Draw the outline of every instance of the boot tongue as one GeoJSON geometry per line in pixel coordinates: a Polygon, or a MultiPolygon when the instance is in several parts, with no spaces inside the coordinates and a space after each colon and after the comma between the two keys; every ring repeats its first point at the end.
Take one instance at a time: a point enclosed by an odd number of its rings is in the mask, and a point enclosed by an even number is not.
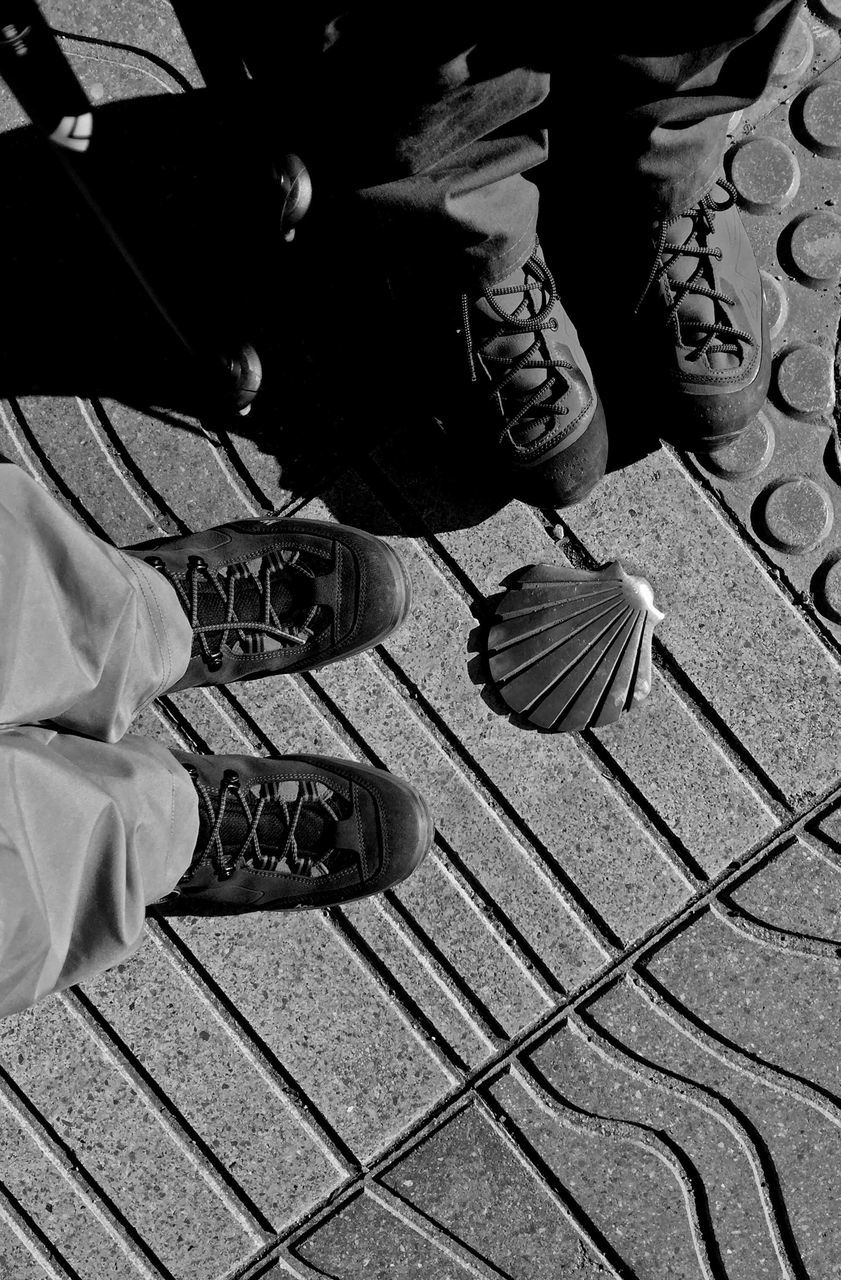
{"type": "MultiPolygon", "coordinates": [[[[683,297],[677,312],[683,343],[693,352],[701,348],[710,334],[706,326],[725,319],[726,313],[722,304],[702,295],[688,292],[683,297]]],[[[721,282],[716,282],[710,258],[688,254],[671,256],[667,269],[668,277],[674,287],[683,284],[697,271],[697,283],[721,289],[721,282]]],[[[693,246],[708,247],[710,236],[701,223],[691,216],[682,216],[668,227],[668,240],[674,244],[683,244],[690,240],[693,246]]],[[[720,372],[739,366],[741,362],[739,354],[731,352],[707,352],[698,360],[708,368],[720,372]]],[[[739,345],[737,338],[730,344],[726,333],[714,337],[712,344],[739,345]]]]}
{"type": "MultiPolygon", "coordinates": [[[[497,359],[510,365],[526,352],[531,352],[530,359],[541,360],[547,355],[540,340],[540,330],[496,333],[504,324],[489,302],[482,297],[474,303],[476,312],[488,321],[478,320],[476,326],[477,336],[486,357],[492,357],[490,365],[492,377],[496,381],[503,366],[496,364],[497,359]]],[[[514,377],[507,381],[501,392],[509,417],[516,415],[518,403],[524,403],[552,377],[556,381],[552,394],[546,397],[547,403],[556,401],[564,392],[564,384],[559,382],[559,370],[539,367],[520,369],[514,377]]],[[[495,296],[496,305],[509,316],[518,311],[517,319],[523,321],[539,314],[549,297],[543,288],[526,289],[529,282],[521,268],[520,274],[525,290],[495,296]]],[[[539,402],[518,422],[517,436],[526,442],[539,438],[549,416],[539,402]]]]}
{"type": "MultiPolygon", "coordinates": [[[[248,789],[243,794],[252,816],[263,797],[264,801],[257,827],[257,841],[260,852],[256,857],[254,840],[250,843],[245,857],[249,864],[316,878],[342,869],[353,861],[353,856],[335,848],[337,821],[351,806],[325,788],[323,794],[318,790],[299,807],[297,803],[300,793],[298,783],[290,782],[271,789],[272,794],[267,798],[259,788],[248,789]],[[283,862],[274,864],[287,849],[283,862]],[[293,825],[293,840],[288,839],[293,825]]],[[[234,861],[245,844],[251,824],[238,795],[229,795],[226,801],[220,835],[226,855],[234,861]]],[[[209,841],[211,827],[208,816],[202,813],[200,843],[209,841]]]]}
{"type": "MultiPolygon", "coordinates": [[[[270,616],[270,625],[278,625],[293,632],[303,624],[310,611],[313,592],[303,580],[292,590],[287,580],[276,572],[271,575],[271,604],[274,617],[270,616]]],[[[234,615],[239,624],[262,623],[265,613],[264,595],[259,586],[261,560],[248,562],[246,576],[236,579],[234,587],[234,615]]],[[[226,601],[228,586],[224,571],[217,576],[223,595],[206,578],[200,577],[198,585],[198,616],[202,626],[219,626],[219,631],[207,633],[207,641],[212,650],[221,640],[227,613],[226,601]]],[[[246,652],[265,651],[286,647],[292,640],[284,641],[261,632],[238,636],[235,627],[229,630],[226,642],[231,648],[246,652]]],[[[199,646],[196,638],[193,651],[198,652],[199,646]]]]}

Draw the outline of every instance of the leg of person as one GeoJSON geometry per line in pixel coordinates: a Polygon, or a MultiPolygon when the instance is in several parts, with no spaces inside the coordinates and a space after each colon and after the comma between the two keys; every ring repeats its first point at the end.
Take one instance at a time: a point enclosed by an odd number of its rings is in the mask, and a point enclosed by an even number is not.
{"type": "Polygon", "coordinates": [[[343,526],[271,517],[240,522],[119,552],[88,534],[26,473],[4,463],[0,467],[0,600],[2,611],[0,778],[0,1014],[12,1012],[128,957],[139,944],[146,905],[167,896],[187,898],[190,908],[294,907],[323,905],[385,889],[410,873],[427,851],[433,832],[426,804],[410,785],[359,764],[308,757],[273,760],[175,755],[155,742],[130,737],[116,743],[56,731],[59,720],[102,738],[116,738],[139,705],[165,689],[309,668],[367,647],[394,629],[409,608],[409,581],[398,557],[375,537],[343,526]],[[50,717],[51,725],[15,726],[13,718],[50,717]]]}
{"type": "MultiPolygon", "coordinates": [[[[647,0],[647,4],[623,11],[599,38],[602,63],[616,113],[612,138],[601,139],[602,160],[611,176],[611,194],[592,188],[605,210],[616,205],[617,192],[629,217],[623,235],[631,250],[623,259],[622,276],[634,282],[636,313],[634,351],[646,354],[646,363],[681,428],[680,435],[690,446],[708,450],[734,440],[764,403],[770,376],[771,354],[758,267],[735,205],[735,192],[721,172],[730,115],[754,102],[766,88],[777,58],[802,0],[758,0],[736,5],[714,0],[698,16],[665,0],[647,0]]],[[[583,40],[592,29],[580,16],[573,19],[583,40]]]]}
{"type": "Polygon", "coordinates": [[[173,590],[153,568],[94,537],[27,472],[7,462],[0,462],[0,728],[47,721],[112,742],[122,736],[135,712],[182,676],[190,659],[192,631],[173,590]]]}
{"type": "Polygon", "coordinates": [[[150,740],[127,738],[116,745],[41,727],[25,727],[0,731],[0,1011],[2,1017],[130,957],[140,944],[147,905],[169,892],[190,864],[199,830],[197,795],[188,775],[167,749],[150,740]]]}
{"type": "Polygon", "coordinates": [[[129,958],[141,944],[147,905],[160,902],[164,911],[200,914],[260,909],[283,910],[322,907],[363,897],[394,886],[412,872],[427,852],[434,832],[429,811],[421,796],[406,783],[382,771],[349,761],[303,756],[262,759],[246,756],[202,756],[170,751],[152,740],[128,735],[115,745],[32,725],[0,733],[0,1017],[18,1011],[129,958]]]}
{"type": "MultiPolygon", "coordinates": [[[[584,496],[603,474],[607,448],[604,420],[589,365],[536,240],[538,189],[524,175],[547,157],[546,133],[535,114],[549,92],[549,74],[531,56],[535,41],[508,19],[494,18],[476,7],[431,4],[408,32],[403,17],[358,5],[331,22],[327,4],[296,20],[291,42],[311,50],[287,82],[287,92],[278,109],[279,129],[291,119],[312,174],[317,205],[331,209],[332,236],[342,227],[342,241],[356,257],[385,263],[401,313],[399,346],[422,363],[405,370],[414,388],[431,392],[438,418],[469,444],[474,459],[491,461],[510,489],[532,501],[565,505],[584,496]]],[[[263,34],[265,49],[289,48],[290,34],[280,26],[263,34]]]]}

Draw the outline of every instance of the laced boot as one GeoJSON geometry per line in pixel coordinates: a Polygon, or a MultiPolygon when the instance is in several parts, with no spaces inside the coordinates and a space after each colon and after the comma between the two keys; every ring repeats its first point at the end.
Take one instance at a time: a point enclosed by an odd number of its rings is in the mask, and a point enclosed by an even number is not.
{"type": "Polygon", "coordinates": [[[655,259],[636,311],[666,373],[667,406],[677,415],[676,434],[690,448],[709,451],[734,441],[764,404],[770,379],[771,347],[760,276],[753,250],[735,204],[736,192],[730,183],[720,178],[716,187],[692,209],[656,225],[655,259]]]}
{"type": "Polygon", "coordinates": [[[566,506],[584,499],[604,475],[607,456],[607,438],[604,416],[588,363],[571,320],[560,303],[555,283],[537,242],[528,261],[497,285],[485,287],[477,295],[463,295],[461,335],[465,347],[472,389],[470,414],[486,442],[489,434],[496,444],[496,460],[515,496],[540,506],[566,506]]]}
{"type": "Polygon", "coordinates": [[[198,792],[200,830],[192,863],[172,891],[157,904],[166,913],[210,914],[253,909],[285,910],[323,907],[360,898],[390,888],[408,876],[419,865],[429,848],[435,831],[427,805],[415,788],[386,772],[350,761],[305,755],[273,759],[244,756],[204,756],[174,750],[173,754],[188,771],[198,792]]]}
{"type": "Polygon", "coordinates": [[[410,603],[410,581],[404,563],[388,545],[369,533],[338,524],[271,516],[226,524],[193,534],[141,543],[123,549],[158,569],[173,587],[193,629],[192,657],[185,674],[171,690],[308,670],[356,653],[381,641],[406,619],[410,603]]]}

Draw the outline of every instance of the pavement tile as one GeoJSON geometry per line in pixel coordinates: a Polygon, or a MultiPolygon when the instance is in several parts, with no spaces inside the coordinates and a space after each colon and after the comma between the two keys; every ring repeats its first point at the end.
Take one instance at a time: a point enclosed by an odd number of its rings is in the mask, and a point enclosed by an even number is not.
{"type": "MultiPolygon", "coordinates": [[[[552,1094],[540,1094],[527,1074],[515,1071],[495,1082],[490,1091],[495,1103],[504,1110],[504,1115],[544,1164],[544,1170],[589,1240],[589,1249],[602,1251],[606,1273],[694,1280],[699,1274],[698,1256],[687,1224],[682,1189],[666,1172],[659,1144],[646,1145],[646,1132],[621,1128],[611,1123],[611,1112],[601,1104],[599,1071],[578,1052],[572,1037],[566,1034],[554,1038],[550,1068],[548,1054],[540,1055],[541,1082],[552,1094]],[[571,1076],[593,1082],[585,1100],[565,1089],[571,1076]],[[570,1066],[560,1075],[559,1060],[570,1066]]],[[[652,1127],[661,1129],[668,1117],[661,1112],[652,1127]]]]}
{"type": "Polygon", "coordinates": [[[777,820],[769,808],[708,733],[707,728],[694,717],[675,690],[663,678],[655,675],[649,697],[630,715],[597,732],[597,737],[696,861],[705,874],[712,877],[774,829],[777,820]]]}
{"type": "Polygon", "coordinates": [[[439,1128],[381,1178],[394,1194],[418,1209],[426,1219],[476,1252],[480,1258],[514,1280],[547,1280],[581,1264],[581,1249],[579,1240],[540,1179],[521,1160],[502,1129],[474,1107],[469,1107],[439,1128]]]}
{"type": "Polygon", "coordinates": [[[678,463],[662,452],[608,477],[597,495],[567,513],[567,522],[599,559],[621,558],[629,570],[645,572],[667,616],[656,634],[762,768],[795,804],[806,803],[834,782],[841,756],[841,689],[837,664],[678,463]]]}
{"type": "MultiPolygon", "coordinates": [[[[467,669],[470,635],[476,624],[465,603],[417,543],[397,538],[396,543],[408,563],[415,587],[414,606],[407,623],[383,645],[444,721],[454,728],[465,748],[548,847],[594,907],[622,939],[629,940],[669,913],[688,891],[651,836],[569,737],[524,733],[486,707],[478,696],[467,669]],[[564,803],[564,797],[575,795],[575,808],[564,803]],[[613,855],[619,847],[624,853],[620,860],[613,855]]],[[[335,506],[347,507],[351,501],[329,491],[302,511],[311,516],[328,514],[335,506]]],[[[361,512],[375,501],[348,476],[339,483],[353,487],[353,507],[361,512]]],[[[382,512],[370,522],[383,527],[382,512]]]]}
{"type": "Polygon", "coordinates": [[[91,1175],[105,1188],[126,1219],[149,1241],[164,1264],[179,1278],[192,1275],[197,1266],[211,1277],[244,1260],[260,1245],[262,1236],[217,1195],[193,1161],[189,1143],[176,1140],[158,1122],[126,1076],[81,1029],[64,1004],[57,1000],[46,1006],[7,1018],[0,1029],[0,1042],[10,1075],[91,1175]]]}
{"type": "Polygon", "coordinates": [[[450,1090],[456,1078],[436,1060],[429,1047],[385,997],[367,970],[356,960],[321,913],[307,913],[178,921],[177,933],[322,1114],[362,1160],[371,1158],[450,1090]]]}
{"type": "Polygon", "coordinates": [[[472,994],[486,1008],[508,1036],[515,1034],[551,1008],[552,1001],[534,979],[526,966],[511,953],[499,931],[460,888],[440,858],[435,858],[426,862],[399,890],[399,898],[418,922],[435,941],[465,981],[472,994]]]}
{"type": "MultiPolygon", "coordinates": [[[[495,1052],[498,1041],[486,1027],[485,1020],[476,1008],[471,989],[464,990],[461,984],[456,986],[449,971],[445,971],[417,940],[394,911],[376,899],[349,905],[344,911],[348,920],[436,1029],[436,1035],[466,1068],[475,1069],[495,1052]]],[[[436,856],[433,852],[425,865],[436,856]]]]}
{"type": "Polygon", "coordinates": [[[2,1211],[0,1211],[0,1268],[4,1275],[13,1276],[18,1280],[41,1280],[52,1272],[52,1276],[63,1280],[67,1273],[56,1264],[51,1263],[42,1253],[43,1264],[35,1255],[33,1251],[26,1247],[8,1224],[2,1218],[2,1211]]]}
{"type": "Polygon", "coordinates": [[[184,980],[159,947],[147,942],[136,959],[85,985],[86,993],[167,1097],[229,1171],[276,1231],[331,1193],[345,1179],[345,1171],[324,1146],[311,1124],[287,1101],[282,1089],[262,1072],[233,1039],[200,988],[184,980]]]}
{"type": "MultiPolygon", "coordinates": [[[[713,875],[771,829],[774,819],[745,778],[741,777],[698,721],[654,668],[651,695],[632,714],[595,734],[603,746],[681,840],[706,873],[713,875]]],[[[530,563],[568,563],[562,544],[552,539],[534,511],[516,501],[464,528],[450,528],[464,518],[458,495],[441,486],[438,469],[425,469],[422,461],[407,473],[397,444],[384,445],[375,456],[386,475],[474,584],[477,592],[492,598],[508,575],[530,563]]]]}
{"type": "Polygon", "coordinates": [[[835,566],[841,546],[841,488],[831,416],[835,398],[833,368],[838,322],[837,282],[841,271],[841,172],[832,151],[832,137],[841,87],[841,67],[835,61],[815,83],[813,75],[804,78],[802,89],[780,105],[736,132],[725,162],[745,210],[744,220],[756,252],[771,305],[775,363],[770,405],[753,426],[751,438],[703,462],[714,491],[836,635],[841,635],[835,603],[835,566]]]}
{"type": "Polygon", "coordinates": [[[306,1275],[363,1277],[367,1280],[425,1280],[434,1265],[435,1280],[465,1280],[476,1275],[475,1270],[450,1254],[445,1244],[437,1250],[430,1242],[429,1231],[415,1231],[370,1194],[361,1194],[295,1249],[292,1253],[315,1269],[306,1275]]]}
{"type": "MultiPolygon", "coordinates": [[[[562,987],[574,988],[603,962],[605,954],[572,911],[541,863],[511,832],[480,793],[468,771],[460,766],[389,681],[375,659],[364,655],[317,672],[315,681],[360,729],[378,757],[394,772],[407,777],[428,797],[438,831],[553,972],[562,987]]],[[[413,880],[408,882],[401,895],[412,890],[413,880]]]]}
{"type": "MultiPolygon", "coordinates": [[[[37,1142],[0,1100],[0,1149],[3,1153],[2,1178],[4,1189],[79,1275],[92,1274],[136,1280],[138,1269],[120,1250],[115,1235],[110,1234],[100,1217],[91,1212],[91,1195],[80,1195],[59,1161],[48,1156],[41,1142],[37,1142]]],[[[28,1260],[20,1271],[15,1270],[23,1246],[15,1247],[16,1237],[2,1235],[10,1229],[0,1224],[0,1261],[5,1248],[10,1264],[2,1274],[11,1278],[35,1276],[40,1280],[45,1273],[34,1261],[32,1254],[24,1251],[28,1260]]],[[[63,1272],[57,1268],[57,1274],[63,1278],[63,1272]]]]}

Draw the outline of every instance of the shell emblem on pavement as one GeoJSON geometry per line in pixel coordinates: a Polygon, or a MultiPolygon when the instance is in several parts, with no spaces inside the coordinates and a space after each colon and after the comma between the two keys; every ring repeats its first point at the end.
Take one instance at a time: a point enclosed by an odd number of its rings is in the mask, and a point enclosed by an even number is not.
{"type": "Polygon", "coordinates": [[[629,575],[618,561],[594,572],[557,565],[531,565],[520,571],[499,602],[488,636],[487,652],[491,680],[505,704],[536,726],[557,731],[573,731],[610,724],[649,694],[651,683],[651,641],[654,628],[665,616],[654,606],[652,586],[643,578],[629,575]]]}

